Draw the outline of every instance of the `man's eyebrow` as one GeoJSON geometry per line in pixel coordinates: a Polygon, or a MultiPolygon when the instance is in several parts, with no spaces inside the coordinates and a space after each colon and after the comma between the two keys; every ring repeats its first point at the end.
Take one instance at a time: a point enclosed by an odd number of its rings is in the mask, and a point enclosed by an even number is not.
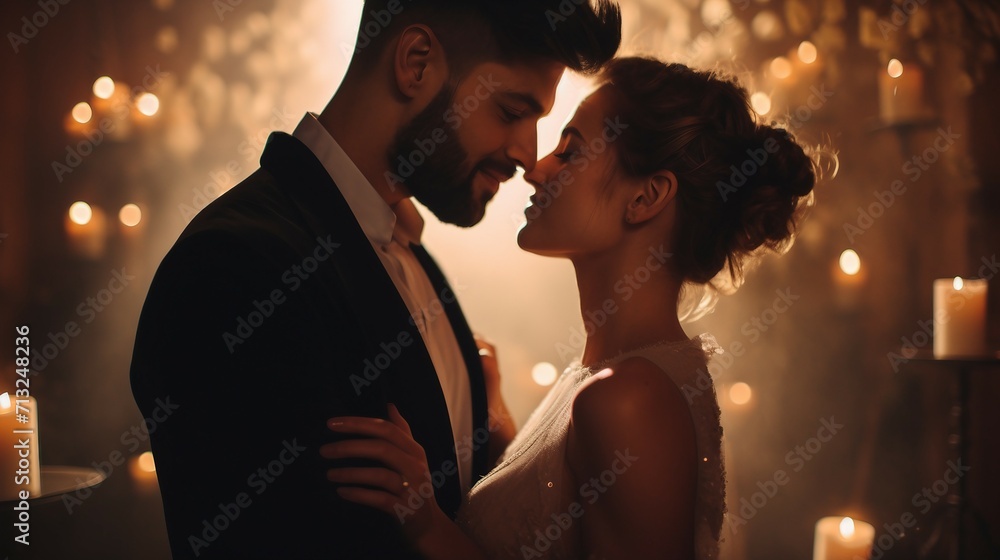
{"type": "Polygon", "coordinates": [[[544,110],[540,102],[532,95],[527,93],[508,91],[504,92],[499,92],[500,95],[517,101],[523,103],[529,107],[529,110],[536,114],[540,115],[544,115],[544,110]]]}

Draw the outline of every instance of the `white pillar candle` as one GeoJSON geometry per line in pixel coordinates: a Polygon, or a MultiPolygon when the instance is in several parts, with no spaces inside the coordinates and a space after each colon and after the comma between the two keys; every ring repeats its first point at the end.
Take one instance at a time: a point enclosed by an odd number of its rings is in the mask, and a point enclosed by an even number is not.
{"type": "Polygon", "coordinates": [[[896,69],[902,72],[895,78],[886,71],[880,72],[878,81],[880,108],[880,117],[884,122],[893,123],[926,117],[928,112],[924,102],[924,79],[922,69],[915,64],[899,64],[896,69]]]}
{"type": "Polygon", "coordinates": [[[986,338],[987,281],[983,280],[964,279],[958,277],[951,279],[938,279],[934,281],[934,357],[983,356],[987,354],[986,338]]]}
{"type": "Polygon", "coordinates": [[[824,517],[817,522],[815,532],[813,560],[869,560],[875,534],[874,528],[871,524],[860,521],[856,521],[849,517],[824,517]]]}
{"type": "Polygon", "coordinates": [[[32,397],[26,399],[13,396],[4,392],[0,397],[0,501],[20,499],[20,491],[27,490],[30,498],[41,496],[41,476],[39,464],[36,400],[32,397]]]}

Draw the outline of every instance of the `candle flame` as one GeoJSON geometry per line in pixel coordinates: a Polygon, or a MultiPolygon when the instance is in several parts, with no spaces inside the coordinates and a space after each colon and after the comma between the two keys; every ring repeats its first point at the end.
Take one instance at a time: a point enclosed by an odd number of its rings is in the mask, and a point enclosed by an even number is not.
{"type": "Polygon", "coordinates": [[[842,538],[846,539],[850,539],[854,535],[855,531],[855,525],[853,520],[849,517],[845,517],[841,522],[839,528],[842,538]]]}
{"type": "Polygon", "coordinates": [[[861,263],[859,255],[853,249],[848,249],[843,251],[840,257],[839,262],[840,269],[846,274],[852,276],[858,274],[861,268],[861,263]]]}
{"type": "Polygon", "coordinates": [[[151,452],[147,451],[138,456],[137,460],[138,468],[143,471],[148,472],[155,472],[155,467],[154,458],[151,452]]]}
{"type": "Polygon", "coordinates": [[[899,60],[894,58],[890,60],[887,66],[887,72],[890,77],[895,78],[900,77],[903,73],[904,68],[902,64],[899,60]]]}
{"type": "Polygon", "coordinates": [[[960,277],[955,277],[953,283],[953,288],[957,291],[958,291],[962,290],[964,286],[964,282],[962,278],[960,277]]]}
{"type": "Polygon", "coordinates": [[[11,400],[9,394],[6,392],[0,395],[0,407],[6,409],[11,407],[11,400]]]}

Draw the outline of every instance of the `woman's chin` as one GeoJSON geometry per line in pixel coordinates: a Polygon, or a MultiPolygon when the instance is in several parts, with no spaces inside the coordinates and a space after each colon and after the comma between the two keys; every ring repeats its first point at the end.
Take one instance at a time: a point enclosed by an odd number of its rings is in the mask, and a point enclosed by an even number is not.
{"type": "Polygon", "coordinates": [[[517,237],[517,243],[520,248],[525,251],[531,253],[539,254],[543,247],[543,244],[539,243],[535,229],[536,229],[529,220],[518,232],[517,237]]]}
{"type": "Polygon", "coordinates": [[[517,238],[517,243],[520,248],[526,252],[545,257],[556,257],[563,256],[563,252],[554,248],[551,243],[545,243],[540,231],[536,231],[529,223],[523,227],[518,233],[517,238]]]}

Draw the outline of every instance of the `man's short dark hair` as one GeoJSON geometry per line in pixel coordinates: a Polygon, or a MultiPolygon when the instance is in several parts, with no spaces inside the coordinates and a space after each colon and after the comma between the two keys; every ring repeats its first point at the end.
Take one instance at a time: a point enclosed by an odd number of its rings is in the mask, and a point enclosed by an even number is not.
{"type": "Polygon", "coordinates": [[[558,62],[572,70],[587,74],[598,72],[616,54],[621,42],[621,13],[617,5],[608,0],[365,0],[355,53],[351,66],[353,72],[363,72],[374,66],[388,44],[408,25],[422,23],[430,27],[444,47],[452,72],[461,75],[477,63],[493,61],[510,63],[543,60],[558,62]]]}

